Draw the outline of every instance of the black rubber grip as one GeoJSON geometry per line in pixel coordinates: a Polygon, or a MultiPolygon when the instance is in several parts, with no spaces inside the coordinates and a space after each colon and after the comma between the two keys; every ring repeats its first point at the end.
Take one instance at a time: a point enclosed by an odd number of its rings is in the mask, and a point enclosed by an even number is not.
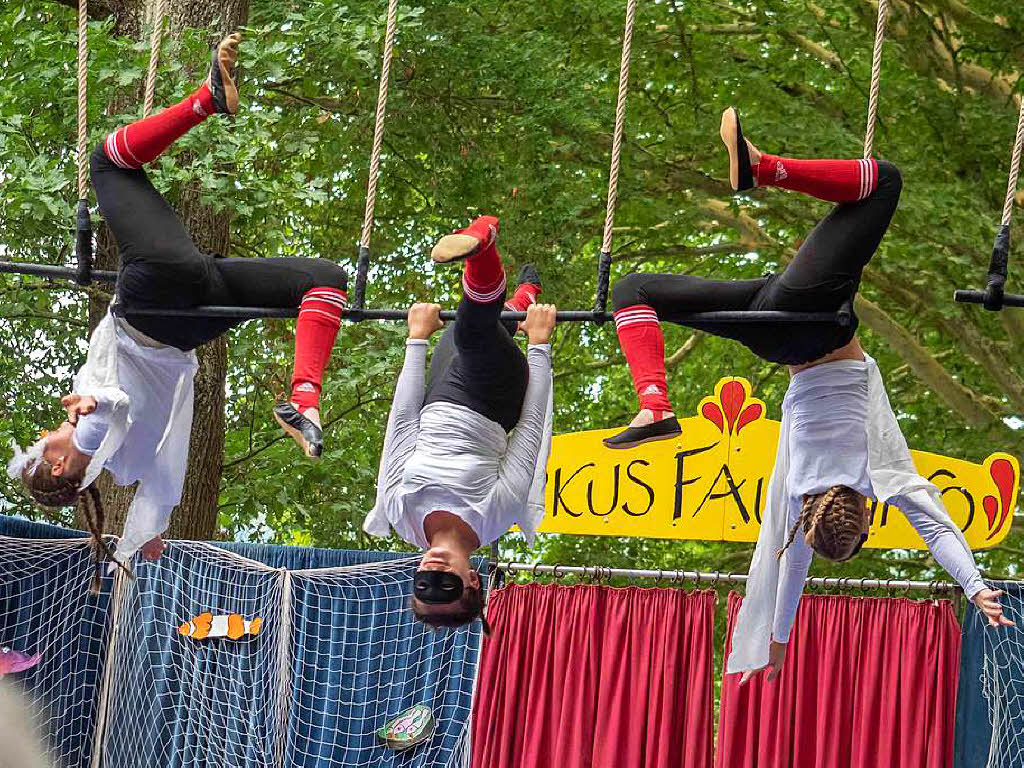
{"type": "Polygon", "coordinates": [[[75,250],[76,268],[74,281],[77,285],[84,286],[89,285],[92,281],[93,253],[93,236],[91,222],[91,217],[87,200],[79,200],[77,209],[76,244],[75,250]]]}
{"type": "Polygon", "coordinates": [[[358,252],[356,276],[355,286],[351,306],[354,309],[362,309],[365,304],[365,296],[370,256],[368,246],[360,244],[358,252]]]}
{"type": "Polygon", "coordinates": [[[602,250],[599,260],[597,291],[594,306],[594,321],[599,324],[603,323],[606,314],[610,277],[611,258],[610,253],[602,250]]]}
{"type": "Polygon", "coordinates": [[[983,305],[988,311],[999,311],[1003,308],[1005,285],[1008,273],[1008,262],[1010,246],[1010,227],[1002,224],[998,229],[993,248],[988,274],[988,278],[983,305]]]}

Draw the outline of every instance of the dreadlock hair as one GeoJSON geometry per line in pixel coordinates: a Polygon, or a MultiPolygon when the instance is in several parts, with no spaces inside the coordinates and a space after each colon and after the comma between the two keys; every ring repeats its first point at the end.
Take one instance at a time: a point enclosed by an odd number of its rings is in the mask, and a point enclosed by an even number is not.
{"type": "Polygon", "coordinates": [[[95,567],[89,590],[94,594],[99,594],[102,583],[102,564],[105,556],[115,562],[132,579],[135,575],[122,563],[114,558],[113,551],[103,537],[105,513],[98,489],[92,483],[84,489],[78,488],[84,474],[53,476],[51,463],[41,459],[34,467],[26,467],[21,474],[22,483],[33,499],[42,506],[53,508],[77,505],[79,499],[84,496],[86,502],[83,506],[87,526],[91,535],[91,542],[94,555],[95,567]]]}
{"type": "Polygon", "coordinates": [[[491,628],[483,613],[483,600],[481,590],[477,587],[466,586],[458,601],[459,610],[446,613],[430,613],[423,610],[423,604],[413,596],[410,603],[411,608],[416,619],[422,623],[434,628],[456,628],[470,623],[479,618],[481,622],[483,633],[487,636],[491,636],[491,628]]]}
{"type": "Polygon", "coordinates": [[[848,559],[854,555],[865,531],[868,512],[867,498],[853,489],[843,485],[835,485],[823,493],[805,495],[800,513],[783,548],[776,554],[779,560],[794,540],[798,531],[803,529],[806,543],[817,553],[830,560],[841,561],[848,559]]]}

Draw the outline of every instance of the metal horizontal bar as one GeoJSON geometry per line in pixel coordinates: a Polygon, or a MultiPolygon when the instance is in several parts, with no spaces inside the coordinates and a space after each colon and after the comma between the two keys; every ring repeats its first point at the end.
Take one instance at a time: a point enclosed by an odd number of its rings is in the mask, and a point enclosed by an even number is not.
{"type": "MultiPolygon", "coordinates": [[[[954,294],[955,301],[959,303],[983,304],[985,297],[985,291],[977,290],[956,290],[954,294]]],[[[1020,294],[1004,294],[1002,303],[1006,307],[1024,307],[1024,295],[1020,294]]]]}
{"type": "MultiPolygon", "coordinates": [[[[74,281],[77,269],[50,265],[0,261],[0,273],[17,274],[74,281]]],[[[91,275],[92,281],[114,283],[117,279],[117,271],[92,271],[91,275]]]]}
{"type": "MultiPolygon", "coordinates": [[[[794,313],[771,311],[726,311],[718,312],[695,313],[673,317],[673,321],[683,324],[769,322],[787,323],[798,322],[818,322],[844,325],[843,316],[833,313],[794,313]]],[[[298,316],[297,308],[258,308],[219,306],[202,306],[187,309],[145,308],[119,308],[118,313],[123,316],[208,317],[253,319],[264,318],[288,318],[298,316]]],[[[409,311],[405,309],[350,309],[344,315],[347,320],[354,322],[368,320],[405,321],[409,311]]],[[[611,313],[597,313],[587,310],[565,310],[556,312],[556,318],[559,322],[612,321],[611,313]]],[[[503,311],[500,317],[504,320],[525,320],[526,312],[503,311]]],[[[441,310],[441,320],[455,320],[456,312],[451,310],[441,310]]]]}
{"type": "MultiPolygon", "coordinates": [[[[670,582],[718,583],[727,584],[745,584],[748,578],[747,574],[667,570],[609,568],[600,566],[570,566],[503,562],[497,565],[501,570],[538,575],[542,574],[554,576],[575,575],[598,578],[609,578],[613,577],[653,579],[670,582]]],[[[874,590],[925,591],[933,593],[953,592],[959,589],[956,583],[945,581],[886,580],[836,577],[812,577],[805,580],[807,586],[832,588],[874,590]]]]}

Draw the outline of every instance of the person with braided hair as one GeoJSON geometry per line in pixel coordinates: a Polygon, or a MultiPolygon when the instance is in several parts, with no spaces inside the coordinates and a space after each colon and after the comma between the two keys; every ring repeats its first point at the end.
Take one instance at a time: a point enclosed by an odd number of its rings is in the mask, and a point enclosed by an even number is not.
{"type": "MultiPolygon", "coordinates": [[[[235,79],[240,34],[225,37],[212,52],[209,75],[201,86],[178,104],[110,133],[91,155],[91,175],[101,212],[117,243],[119,259],[116,298],[92,334],[86,362],[75,378],[73,392],[62,400],[68,419],[25,452],[18,450],[8,469],[38,503],[49,506],[73,505],[85,491],[96,502],[91,483],[106,468],[119,486],[139,483],[114,557],[124,565],[140,548],[147,557],[158,557],[164,547],[161,536],[182,496],[193,416],[194,378],[198,365],[194,349],[233,329],[242,319],[131,314],[131,308],[188,309],[203,305],[299,308],[290,397],[274,407],[274,417],[308,457],[317,458],[324,451],[319,406],[323,375],[346,307],[347,274],[339,265],[317,258],[223,258],[199,251],[168,202],[155,188],[143,168],[194,127],[213,115],[233,116],[240,106],[235,79]]],[[[97,546],[101,546],[102,508],[97,505],[92,519],[97,546]]]]}
{"type": "MultiPolygon", "coordinates": [[[[742,608],[738,617],[727,672],[743,672],[745,680],[762,668],[778,675],[813,552],[838,562],[854,556],[866,540],[870,522],[866,497],[899,505],[938,561],[955,579],[994,626],[1012,625],[1002,614],[997,591],[989,590],[980,577],[968,544],[945,510],[937,488],[918,475],[886,394],[876,362],[864,351],[857,337],[858,320],[853,314],[851,323],[703,323],[693,327],[740,342],[765,360],[788,366],[792,379],[784,403],[776,461],[742,608]]],[[[681,430],[667,395],[663,340],[659,323],[688,313],[727,310],[777,310],[795,312],[835,312],[855,298],[863,270],[877,251],[898,205],[903,181],[895,165],[869,158],[846,160],[798,160],[765,153],[744,138],[735,108],[722,113],[720,136],[729,154],[731,187],[739,192],[757,186],[772,186],[801,192],[836,205],[808,236],[784,271],[752,280],[711,280],[686,275],[630,274],[614,283],[612,294],[616,329],[640,402],[640,411],[627,428],[603,441],[609,449],[624,449],[677,436],[681,430]]]]}

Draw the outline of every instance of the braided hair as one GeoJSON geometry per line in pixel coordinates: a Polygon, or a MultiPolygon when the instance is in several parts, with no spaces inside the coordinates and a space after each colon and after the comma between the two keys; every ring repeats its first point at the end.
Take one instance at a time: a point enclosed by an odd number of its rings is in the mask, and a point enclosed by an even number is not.
{"type": "Polygon", "coordinates": [[[84,507],[86,524],[90,533],[95,565],[90,591],[95,594],[99,594],[102,582],[102,564],[105,556],[115,562],[129,577],[133,577],[131,571],[122,563],[114,558],[113,551],[103,537],[105,513],[98,489],[92,483],[84,489],[79,488],[83,473],[72,476],[65,475],[53,476],[51,463],[43,459],[32,466],[26,466],[21,473],[22,484],[33,499],[42,506],[54,508],[77,505],[79,499],[85,497],[84,507]]]}
{"type": "Polygon", "coordinates": [[[799,530],[803,530],[806,543],[817,553],[830,560],[841,561],[848,559],[857,552],[866,532],[868,523],[868,507],[866,497],[853,489],[843,485],[835,485],[823,493],[805,495],[799,516],[791,530],[785,545],[777,554],[779,560],[794,540],[799,530]]]}

